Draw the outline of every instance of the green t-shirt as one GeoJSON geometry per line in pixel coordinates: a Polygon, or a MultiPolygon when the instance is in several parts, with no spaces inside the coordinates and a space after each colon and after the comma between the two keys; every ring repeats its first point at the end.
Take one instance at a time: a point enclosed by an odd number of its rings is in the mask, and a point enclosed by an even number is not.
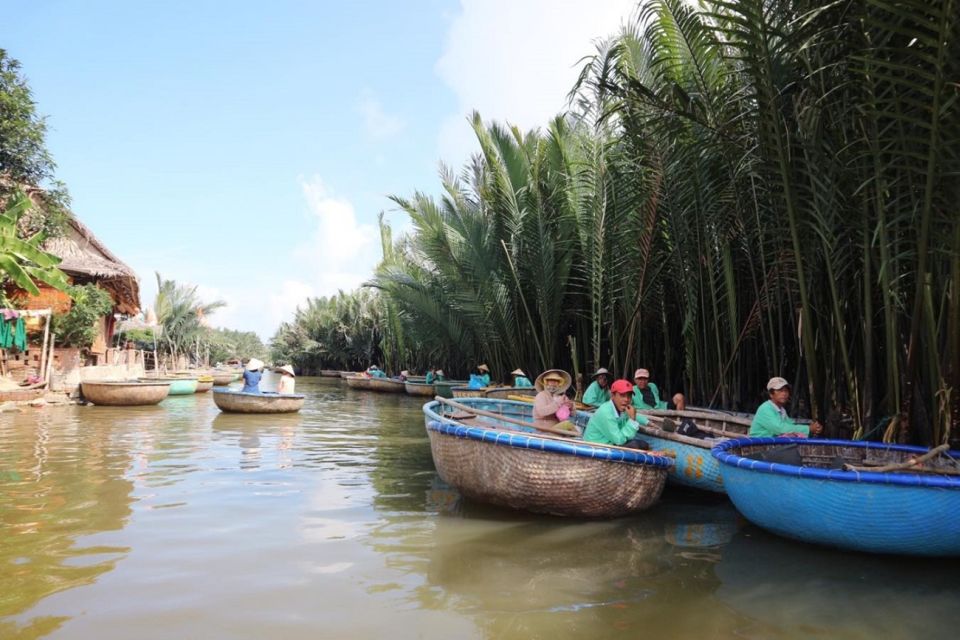
{"type": "Polygon", "coordinates": [[[605,402],[609,401],[611,397],[609,387],[601,388],[597,381],[595,379],[588,387],[582,398],[582,403],[590,406],[598,407],[605,402]]]}
{"type": "Polygon", "coordinates": [[[774,437],[789,433],[800,433],[809,436],[809,426],[805,424],[799,424],[790,419],[772,400],[768,400],[759,407],[753,419],[748,435],[752,437],[774,437]]]}
{"type": "Polygon", "coordinates": [[[645,416],[638,415],[636,420],[630,419],[626,412],[618,413],[611,399],[600,405],[588,423],[583,436],[583,441],[611,445],[621,445],[630,440],[636,435],[640,424],[649,424],[649,419],[645,416]]]}
{"type": "Polygon", "coordinates": [[[632,399],[633,406],[640,410],[663,410],[668,408],[668,402],[660,400],[658,387],[653,382],[648,382],[647,387],[653,397],[653,405],[647,403],[639,387],[634,385],[634,391],[632,399]]]}

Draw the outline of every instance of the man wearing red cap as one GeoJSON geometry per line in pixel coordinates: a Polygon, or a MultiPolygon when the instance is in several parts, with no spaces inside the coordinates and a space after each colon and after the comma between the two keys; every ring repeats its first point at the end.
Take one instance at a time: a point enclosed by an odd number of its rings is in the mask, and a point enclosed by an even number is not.
{"type": "Polygon", "coordinates": [[[636,410],[631,403],[633,392],[633,387],[628,380],[616,380],[610,387],[611,399],[600,405],[588,423],[583,436],[584,441],[608,445],[624,446],[631,448],[647,448],[644,443],[633,439],[637,434],[640,424],[648,425],[649,419],[642,415],[637,415],[636,410]]]}

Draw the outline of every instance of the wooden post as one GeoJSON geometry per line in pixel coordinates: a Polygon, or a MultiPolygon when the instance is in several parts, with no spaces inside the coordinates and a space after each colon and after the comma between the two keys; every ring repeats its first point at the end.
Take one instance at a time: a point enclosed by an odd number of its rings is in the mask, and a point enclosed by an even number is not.
{"type": "Polygon", "coordinates": [[[44,377],[46,368],[48,336],[50,327],[51,315],[47,315],[44,326],[44,331],[38,371],[38,377],[42,380],[44,377]]]}
{"type": "Polygon", "coordinates": [[[50,384],[51,373],[53,362],[53,356],[54,346],[56,334],[52,333],[50,335],[50,347],[46,365],[47,365],[45,377],[44,379],[47,387],[49,390],[50,384]]]}

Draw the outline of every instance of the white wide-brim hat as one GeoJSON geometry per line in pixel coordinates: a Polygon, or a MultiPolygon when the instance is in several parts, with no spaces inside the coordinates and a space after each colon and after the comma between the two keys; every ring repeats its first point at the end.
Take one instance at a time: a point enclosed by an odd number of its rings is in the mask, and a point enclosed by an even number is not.
{"type": "Polygon", "coordinates": [[[264,363],[260,360],[256,358],[251,358],[246,365],[246,370],[253,371],[261,369],[264,367],[264,363]]]}

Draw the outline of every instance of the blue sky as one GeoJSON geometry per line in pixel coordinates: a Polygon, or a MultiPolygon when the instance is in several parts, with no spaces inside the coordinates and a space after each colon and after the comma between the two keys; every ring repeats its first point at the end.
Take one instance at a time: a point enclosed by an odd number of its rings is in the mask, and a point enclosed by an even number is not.
{"type": "Polygon", "coordinates": [[[487,119],[507,120],[525,129],[542,125],[563,107],[581,58],[594,52],[594,41],[613,34],[634,8],[633,0],[440,0],[317,2],[278,0],[271,2],[139,2],[8,0],[0,30],[0,46],[21,62],[40,113],[48,116],[48,146],[72,197],[72,209],[101,240],[140,274],[143,306],[150,306],[156,290],[154,272],[198,287],[205,300],[222,299],[229,304],[210,319],[214,325],[257,332],[266,340],[306,297],[353,289],[369,277],[380,255],[375,216],[383,209],[396,229],[408,225],[386,196],[438,191],[437,169],[441,160],[458,167],[476,148],[465,117],[475,108],[487,119]]]}

